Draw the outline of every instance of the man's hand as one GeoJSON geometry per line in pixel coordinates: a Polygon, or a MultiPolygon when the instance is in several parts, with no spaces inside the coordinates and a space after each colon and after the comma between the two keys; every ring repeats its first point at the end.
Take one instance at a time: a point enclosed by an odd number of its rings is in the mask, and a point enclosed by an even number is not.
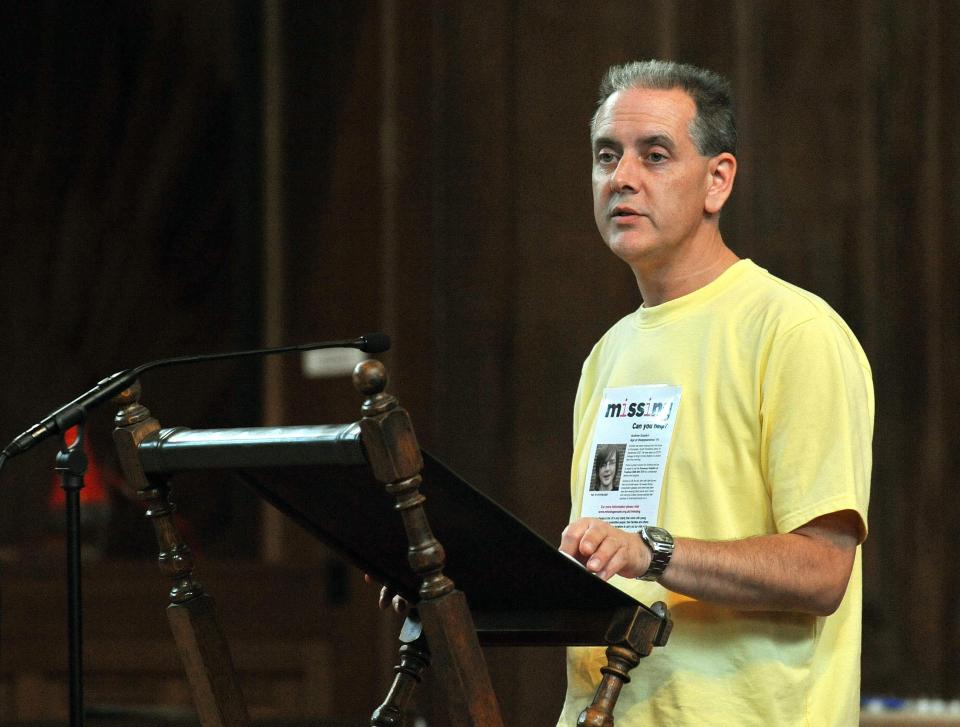
{"type": "Polygon", "coordinates": [[[593,518],[580,518],[569,525],[563,531],[560,550],[575,558],[589,570],[604,580],[609,580],[615,573],[627,578],[638,577],[647,571],[651,558],[650,550],[642,541],[639,535],[616,528],[601,520],[593,518]]]}
{"type": "MultiPolygon", "coordinates": [[[[386,586],[382,586],[380,591],[378,604],[380,609],[385,610],[391,608],[399,615],[405,616],[409,609],[409,603],[386,586]]],[[[368,584],[377,585],[376,581],[368,574],[364,573],[364,579],[368,584]]]]}

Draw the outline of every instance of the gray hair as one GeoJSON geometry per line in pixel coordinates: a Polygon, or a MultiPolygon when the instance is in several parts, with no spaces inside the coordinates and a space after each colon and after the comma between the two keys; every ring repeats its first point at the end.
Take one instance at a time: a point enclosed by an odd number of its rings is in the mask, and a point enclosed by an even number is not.
{"type": "Polygon", "coordinates": [[[691,65],[661,60],[646,60],[611,66],[602,79],[599,91],[598,108],[591,121],[591,131],[595,126],[599,109],[613,93],[633,88],[670,90],[678,87],[687,92],[696,104],[697,113],[689,127],[690,136],[701,155],[712,156],[725,151],[736,155],[737,133],[730,84],[724,77],[714,72],[691,65]]]}

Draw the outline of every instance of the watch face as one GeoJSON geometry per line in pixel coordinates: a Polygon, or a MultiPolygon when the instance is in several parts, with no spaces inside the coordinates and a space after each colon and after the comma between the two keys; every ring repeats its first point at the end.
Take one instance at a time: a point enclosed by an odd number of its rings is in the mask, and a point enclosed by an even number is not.
{"type": "Polygon", "coordinates": [[[653,527],[646,527],[646,533],[649,539],[654,542],[668,544],[673,544],[673,539],[667,531],[661,528],[653,527]]]}

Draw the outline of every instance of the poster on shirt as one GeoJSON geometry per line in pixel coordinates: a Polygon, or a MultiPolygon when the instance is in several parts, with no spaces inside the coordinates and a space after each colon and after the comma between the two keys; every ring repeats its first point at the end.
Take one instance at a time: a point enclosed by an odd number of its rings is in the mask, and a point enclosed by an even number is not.
{"type": "Polygon", "coordinates": [[[634,530],[645,524],[656,524],[665,467],[681,398],[681,387],[666,385],[644,385],[605,389],[598,413],[585,476],[581,515],[601,519],[621,529],[634,530]]]}

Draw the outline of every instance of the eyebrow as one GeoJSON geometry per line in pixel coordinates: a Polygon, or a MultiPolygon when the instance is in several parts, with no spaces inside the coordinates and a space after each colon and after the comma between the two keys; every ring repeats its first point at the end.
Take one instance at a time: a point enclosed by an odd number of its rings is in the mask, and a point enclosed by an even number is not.
{"type": "Polygon", "coordinates": [[[601,136],[593,139],[593,147],[597,148],[605,146],[612,146],[617,147],[620,143],[608,137],[601,136]]]}
{"type": "MultiPolygon", "coordinates": [[[[671,151],[675,151],[675,144],[670,136],[663,134],[655,134],[638,139],[638,144],[643,147],[662,146],[671,151]]],[[[620,141],[605,136],[594,138],[593,145],[594,150],[607,146],[618,148],[623,147],[620,141]]]]}
{"type": "Polygon", "coordinates": [[[671,137],[661,134],[655,134],[641,139],[641,144],[644,146],[663,146],[670,150],[674,149],[675,145],[671,137]]]}

